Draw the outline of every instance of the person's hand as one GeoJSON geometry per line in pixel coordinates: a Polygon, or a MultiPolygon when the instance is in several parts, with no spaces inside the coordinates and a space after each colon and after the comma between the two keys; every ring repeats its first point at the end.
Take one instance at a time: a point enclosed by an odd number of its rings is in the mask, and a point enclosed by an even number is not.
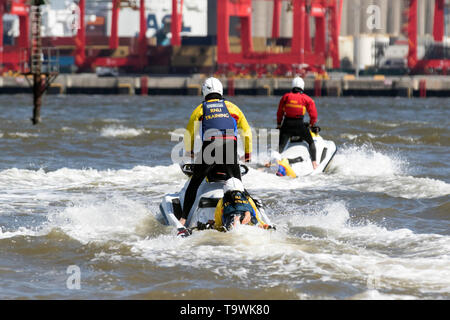
{"type": "Polygon", "coordinates": [[[315,161],[312,162],[313,170],[316,170],[318,166],[317,162],[315,161]]]}
{"type": "Polygon", "coordinates": [[[250,222],[251,218],[250,212],[248,211],[246,211],[245,214],[245,216],[241,223],[242,224],[248,224],[250,222]]]}
{"type": "Polygon", "coordinates": [[[267,230],[273,229],[271,230],[276,230],[276,227],[272,225],[265,224],[261,225],[260,223],[259,227],[264,229],[267,230]]]}
{"type": "Polygon", "coordinates": [[[186,219],[182,218],[181,217],[179,221],[181,224],[182,225],[184,226],[186,222],[186,219]]]}
{"type": "Polygon", "coordinates": [[[315,125],[311,125],[311,131],[316,134],[318,134],[320,131],[321,130],[320,127],[319,127],[315,125]]]}
{"type": "Polygon", "coordinates": [[[235,215],[234,217],[233,224],[233,228],[236,228],[240,223],[240,217],[239,215],[235,215]]]}

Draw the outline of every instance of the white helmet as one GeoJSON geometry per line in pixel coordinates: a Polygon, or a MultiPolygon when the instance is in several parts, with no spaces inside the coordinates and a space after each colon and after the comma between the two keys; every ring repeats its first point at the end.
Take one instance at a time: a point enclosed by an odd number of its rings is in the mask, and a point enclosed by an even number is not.
{"type": "Polygon", "coordinates": [[[244,187],[241,181],[242,180],[240,180],[236,178],[231,178],[226,181],[226,182],[223,189],[224,193],[226,193],[229,191],[239,191],[244,192],[244,187]]]}
{"type": "Polygon", "coordinates": [[[298,76],[294,78],[292,82],[292,88],[301,88],[299,89],[304,90],[304,88],[305,84],[303,79],[300,77],[298,76]]]}
{"type": "Polygon", "coordinates": [[[202,93],[205,98],[208,94],[214,93],[217,93],[221,95],[223,95],[223,87],[221,82],[217,78],[211,77],[207,79],[206,79],[202,86],[202,93]]]}

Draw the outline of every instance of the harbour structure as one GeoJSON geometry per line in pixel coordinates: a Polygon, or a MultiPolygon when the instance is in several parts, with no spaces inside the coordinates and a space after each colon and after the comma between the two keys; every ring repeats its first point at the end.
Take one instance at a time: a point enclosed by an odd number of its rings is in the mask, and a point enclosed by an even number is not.
{"type": "MultiPolygon", "coordinates": [[[[388,54],[395,51],[393,47],[398,47],[401,52],[398,60],[409,73],[446,73],[449,67],[447,46],[449,25],[445,23],[449,4],[444,0],[401,0],[397,1],[379,0],[221,0],[217,1],[181,0],[154,1],[150,0],[83,0],[60,2],[54,0],[51,6],[42,7],[42,46],[58,49],[58,61],[61,73],[92,72],[96,70],[116,70],[121,73],[172,74],[210,73],[231,74],[241,76],[283,76],[291,74],[313,72],[320,75],[330,71],[349,68],[358,71],[374,66],[391,68],[397,66],[388,54]]],[[[7,32],[10,36],[5,43],[1,39],[0,64],[3,72],[20,72],[30,59],[30,6],[27,0],[0,0],[0,17],[6,21],[18,21],[7,32]]]]}

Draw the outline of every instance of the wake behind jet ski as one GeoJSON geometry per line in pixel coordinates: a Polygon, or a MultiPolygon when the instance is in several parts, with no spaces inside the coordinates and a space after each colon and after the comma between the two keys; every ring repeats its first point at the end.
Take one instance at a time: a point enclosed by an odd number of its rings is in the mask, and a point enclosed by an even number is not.
{"type": "MultiPolygon", "coordinates": [[[[181,191],[177,193],[165,195],[160,206],[160,210],[166,224],[175,227],[178,231],[178,235],[184,237],[190,235],[193,230],[218,229],[217,223],[216,208],[218,204],[224,197],[224,187],[226,182],[230,177],[220,165],[216,165],[201,184],[198,189],[196,198],[186,221],[185,226],[182,225],[179,220],[182,214],[182,208],[185,194],[189,181],[187,181],[181,191]]],[[[253,198],[258,219],[258,224],[262,224],[266,229],[273,225],[265,212],[259,200],[253,198]]],[[[183,173],[190,177],[193,172],[193,164],[183,164],[182,169],[183,173]]],[[[241,175],[247,174],[249,169],[246,165],[241,165],[241,175]]]]}

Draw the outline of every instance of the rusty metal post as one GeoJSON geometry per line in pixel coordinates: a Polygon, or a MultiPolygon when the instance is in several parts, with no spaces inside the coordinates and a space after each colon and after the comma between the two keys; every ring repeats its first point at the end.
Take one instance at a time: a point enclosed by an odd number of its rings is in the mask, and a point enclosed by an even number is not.
{"type": "Polygon", "coordinates": [[[31,21],[32,27],[31,42],[31,72],[33,75],[33,103],[34,105],[32,122],[34,126],[40,122],[40,111],[42,103],[42,96],[43,92],[42,87],[42,78],[41,74],[42,70],[42,61],[43,55],[42,51],[41,34],[41,13],[40,6],[38,0],[34,0],[31,9],[31,21]]]}
{"type": "Polygon", "coordinates": [[[427,84],[425,79],[421,79],[419,82],[419,94],[420,98],[426,98],[427,96],[427,84]]]}
{"type": "Polygon", "coordinates": [[[28,76],[32,76],[33,83],[31,84],[33,96],[33,116],[31,119],[33,126],[41,122],[40,114],[42,103],[42,97],[53,80],[57,77],[58,71],[52,70],[52,66],[50,64],[50,51],[47,52],[47,56],[48,62],[46,66],[47,70],[43,70],[44,55],[43,53],[41,37],[41,19],[42,19],[40,6],[45,4],[45,0],[33,0],[30,13],[31,17],[31,51],[30,62],[31,66],[30,71],[24,74],[28,82],[28,76]]]}
{"type": "Polygon", "coordinates": [[[40,112],[42,104],[43,86],[43,80],[40,74],[34,74],[33,77],[33,106],[34,104],[33,112],[33,116],[32,121],[33,125],[35,125],[41,122],[40,112]]]}

